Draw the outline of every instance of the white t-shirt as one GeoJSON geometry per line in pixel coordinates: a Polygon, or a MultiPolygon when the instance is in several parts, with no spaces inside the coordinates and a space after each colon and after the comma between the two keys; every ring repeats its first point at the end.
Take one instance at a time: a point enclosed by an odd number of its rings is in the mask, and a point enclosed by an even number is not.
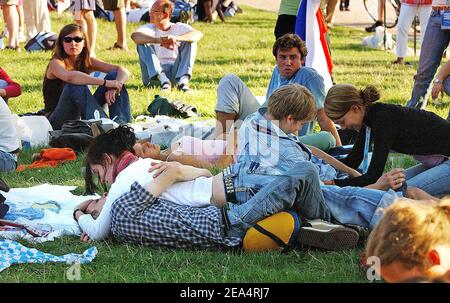
{"type": "MultiPolygon", "coordinates": [[[[148,23],[138,28],[136,31],[137,32],[143,33],[155,38],[164,37],[169,35],[180,36],[192,31],[194,30],[190,25],[183,23],[171,23],[170,29],[166,31],[158,30],[154,24],[148,23]]],[[[158,44],[152,44],[155,48],[156,55],[160,61],[161,64],[168,64],[172,65],[174,64],[179,53],[178,47],[176,47],[172,50],[162,47],[158,44]]]]}
{"type": "Polygon", "coordinates": [[[2,97],[0,97],[0,150],[6,152],[12,152],[16,150],[20,147],[20,142],[18,138],[12,114],[8,106],[2,97]]]}
{"type": "MultiPolygon", "coordinates": [[[[112,185],[108,194],[106,201],[100,214],[97,219],[93,219],[92,216],[87,214],[80,216],[78,223],[82,230],[93,240],[100,240],[106,237],[110,233],[111,217],[111,209],[113,202],[126,192],[130,191],[132,184],[136,181],[141,185],[145,187],[152,179],[155,172],[149,173],[148,170],[151,166],[151,162],[162,162],[157,160],[147,158],[145,159],[140,159],[127,167],[118,175],[115,181],[112,185]]],[[[210,201],[212,194],[212,178],[200,177],[195,180],[175,183],[159,196],[160,198],[171,201],[178,204],[196,207],[201,207],[211,205],[210,201]]]]}
{"type": "Polygon", "coordinates": [[[433,6],[442,6],[449,5],[450,7],[450,1],[446,0],[433,0],[432,3],[433,6]]]}

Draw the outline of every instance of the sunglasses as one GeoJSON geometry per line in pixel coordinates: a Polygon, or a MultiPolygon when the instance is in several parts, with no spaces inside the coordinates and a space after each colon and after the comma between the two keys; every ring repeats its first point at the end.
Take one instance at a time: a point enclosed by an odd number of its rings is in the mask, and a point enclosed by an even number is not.
{"type": "Polygon", "coordinates": [[[84,39],[81,37],[75,36],[77,37],[64,37],[63,40],[65,43],[71,43],[72,41],[76,41],[74,42],[79,43],[83,41],[84,39]]]}

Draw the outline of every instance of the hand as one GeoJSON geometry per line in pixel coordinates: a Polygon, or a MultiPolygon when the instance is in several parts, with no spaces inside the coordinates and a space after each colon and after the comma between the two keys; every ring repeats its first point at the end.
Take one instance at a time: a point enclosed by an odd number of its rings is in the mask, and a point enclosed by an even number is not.
{"type": "Polygon", "coordinates": [[[153,162],[151,163],[152,167],[149,168],[148,172],[150,172],[150,173],[156,170],[156,172],[153,176],[153,178],[157,178],[158,176],[164,172],[170,173],[169,172],[182,166],[183,165],[177,162],[163,162],[155,163],[157,162],[153,162]]]}
{"type": "Polygon", "coordinates": [[[0,97],[5,97],[6,95],[6,90],[1,88],[0,89],[0,97]]]}
{"type": "Polygon", "coordinates": [[[400,188],[405,180],[405,176],[404,169],[400,168],[396,168],[384,174],[379,178],[375,184],[378,189],[383,190],[393,189],[394,190],[400,188]]]}
{"type": "Polygon", "coordinates": [[[323,181],[324,185],[335,185],[335,181],[333,180],[327,180],[323,181]]]}
{"type": "Polygon", "coordinates": [[[122,90],[123,82],[116,80],[106,80],[105,85],[106,88],[115,89],[118,91],[120,91],[122,90]]]}
{"type": "Polygon", "coordinates": [[[80,211],[85,212],[88,206],[92,201],[92,199],[91,199],[84,201],[77,206],[76,208],[82,210],[80,211]]]}
{"type": "Polygon", "coordinates": [[[433,100],[437,98],[439,95],[440,92],[442,98],[444,94],[444,87],[442,83],[438,83],[433,85],[431,95],[433,100]]]}
{"type": "Polygon", "coordinates": [[[116,96],[117,90],[113,89],[110,89],[106,91],[105,96],[105,101],[110,107],[116,100],[116,96]]]}
{"type": "Polygon", "coordinates": [[[161,41],[160,45],[171,50],[174,50],[176,46],[179,46],[179,42],[177,36],[171,35],[166,36],[168,37],[161,37],[161,41]]]}
{"type": "Polygon", "coordinates": [[[92,240],[90,238],[85,232],[82,232],[80,238],[81,241],[86,243],[92,240]]]}

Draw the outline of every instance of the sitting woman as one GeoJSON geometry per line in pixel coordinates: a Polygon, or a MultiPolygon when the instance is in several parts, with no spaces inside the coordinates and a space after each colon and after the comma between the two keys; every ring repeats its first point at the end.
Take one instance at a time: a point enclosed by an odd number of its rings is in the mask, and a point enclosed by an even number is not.
{"type": "Polygon", "coordinates": [[[91,58],[87,45],[86,36],[81,26],[74,24],[69,24],[62,28],[57,39],[53,56],[47,67],[43,84],[43,91],[46,114],[54,130],[60,129],[65,120],[88,119],[96,118],[94,114],[97,110],[101,117],[107,117],[102,107],[105,103],[108,105],[110,118],[122,122],[131,122],[131,114],[128,94],[124,84],[129,76],[129,71],[122,67],[104,62],[96,58],[91,58]],[[105,79],[89,76],[92,71],[98,71],[107,73],[105,79]],[[87,85],[99,85],[93,96],[87,85]]]}
{"type": "Polygon", "coordinates": [[[385,281],[390,282],[433,281],[450,282],[450,230],[450,199],[446,198],[441,201],[408,201],[404,199],[398,200],[386,210],[384,216],[371,233],[367,242],[366,257],[374,256],[379,258],[381,267],[378,272],[385,281]]]}
{"type": "Polygon", "coordinates": [[[20,96],[22,91],[21,88],[20,84],[19,84],[11,79],[5,71],[0,67],[0,97],[2,97],[7,104],[9,98],[20,96]]]}
{"type": "Polygon", "coordinates": [[[432,112],[390,104],[378,103],[372,104],[380,98],[379,92],[371,86],[358,91],[353,85],[343,84],[333,86],[328,92],[325,101],[325,112],[335,123],[340,124],[343,129],[348,128],[358,130],[359,135],[352,151],[342,162],[352,168],[358,168],[365,157],[371,142],[373,142],[373,155],[367,172],[358,177],[347,179],[333,180],[332,183],[341,186],[365,186],[375,182],[382,175],[390,150],[415,156],[422,164],[406,170],[406,180],[409,185],[419,188],[434,196],[441,196],[445,194],[450,194],[450,149],[450,123],[432,112]]]}

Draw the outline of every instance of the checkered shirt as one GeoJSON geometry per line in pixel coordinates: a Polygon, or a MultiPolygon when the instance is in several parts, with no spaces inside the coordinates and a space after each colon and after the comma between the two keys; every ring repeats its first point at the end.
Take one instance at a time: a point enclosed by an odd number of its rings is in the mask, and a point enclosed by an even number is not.
{"type": "Polygon", "coordinates": [[[112,213],[111,230],[113,235],[118,241],[136,243],[145,245],[184,248],[206,248],[226,246],[228,247],[240,245],[242,239],[224,237],[222,234],[221,212],[217,207],[211,206],[198,208],[184,205],[180,205],[172,202],[157,198],[152,195],[138,183],[134,181],[130,191],[124,194],[113,202],[111,213],[112,213]]]}
{"type": "Polygon", "coordinates": [[[432,4],[432,0],[401,0],[402,5],[403,4],[418,5],[430,5],[432,4]]]}

